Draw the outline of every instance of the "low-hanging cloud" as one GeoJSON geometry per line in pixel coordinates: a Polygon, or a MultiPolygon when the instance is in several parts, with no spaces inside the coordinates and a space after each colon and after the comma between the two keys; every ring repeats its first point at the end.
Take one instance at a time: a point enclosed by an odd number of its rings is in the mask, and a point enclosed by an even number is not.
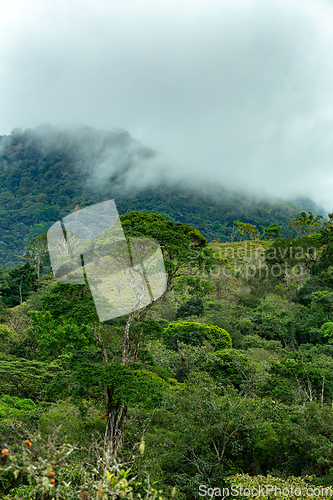
{"type": "MultiPolygon", "coordinates": [[[[133,148],[129,154],[136,159],[137,170],[128,177],[128,183],[150,184],[165,179],[178,183],[187,178],[193,183],[207,181],[236,188],[246,188],[255,192],[286,196],[307,195],[332,211],[333,162],[333,6],[329,0],[206,0],[186,1],[162,0],[158,2],[133,0],[107,2],[103,0],[44,2],[40,0],[15,0],[0,3],[0,133],[7,134],[15,127],[34,127],[42,123],[81,122],[93,127],[108,129],[118,127],[129,131],[132,137],[157,151],[158,155],[142,158],[133,148]]],[[[126,173],[127,158],[115,150],[96,165],[94,183],[102,182],[118,164],[126,173]]]]}

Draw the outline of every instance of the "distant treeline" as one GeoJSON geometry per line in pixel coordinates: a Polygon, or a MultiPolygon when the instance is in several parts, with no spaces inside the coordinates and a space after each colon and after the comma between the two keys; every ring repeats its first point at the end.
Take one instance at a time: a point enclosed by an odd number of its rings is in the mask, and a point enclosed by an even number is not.
{"type": "Polygon", "coordinates": [[[204,195],[183,186],[173,187],[169,186],[130,191],[124,188],[124,171],[128,176],[135,160],[131,151],[144,158],[154,153],[135,141],[125,131],[101,132],[88,128],[83,128],[78,135],[48,126],[26,130],[14,129],[10,136],[0,136],[0,267],[15,266],[23,262],[22,258],[29,240],[46,232],[52,224],[72,211],[77,204],[82,208],[107,199],[115,199],[120,214],[133,210],[158,213],[171,220],[187,223],[197,228],[210,241],[218,239],[222,242],[231,240],[233,222],[237,220],[256,225],[269,225],[274,223],[283,227],[282,234],[290,236],[288,222],[300,213],[305,203],[313,205],[311,201],[305,200],[298,206],[282,201],[278,203],[256,202],[246,198],[243,194],[231,192],[222,188],[214,191],[214,196],[204,195]],[[90,182],[93,163],[98,164],[104,153],[113,149],[123,151],[128,161],[101,187],[92,187],[90,182]]]}

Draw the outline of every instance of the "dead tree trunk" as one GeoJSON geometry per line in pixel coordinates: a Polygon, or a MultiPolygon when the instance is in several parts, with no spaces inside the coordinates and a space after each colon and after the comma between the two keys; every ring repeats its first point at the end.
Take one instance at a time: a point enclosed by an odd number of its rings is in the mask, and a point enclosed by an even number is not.
{"type": "Polygon", "coordinates": [[[23,278],[22,276],[19,286],[20,302],[21,305],[23,303],[22,290],[22,286],[23,278]]]}
{"type": "MultiPolygon", "coordinates": [[[[106,392],[107,419],[104,443],[105,455],[109,463],[113,463],[116,458],[122,442],[123,429],[128,410],[128,406],[119,400],[115,395],[115,388],[111,386],[105,388],[106,392]]],[[[130,341],[129,334],[130,327],[134,319],[135,312],[132,312],[127,320],[124,333],[124,344],[121,361],[121,365],[125,366],[129,363],[132,344],[130,341]]]]}
{"type": "Polygon", "coordinates": [[[128,409],[127,405],[118,400],[115,399],[114,394],[114,387],[107,387],[108,395],[107,421],[105,435],[105,454],[109,463],[112,463],[116,458],[122,442],[122,432],[128,409]]]}

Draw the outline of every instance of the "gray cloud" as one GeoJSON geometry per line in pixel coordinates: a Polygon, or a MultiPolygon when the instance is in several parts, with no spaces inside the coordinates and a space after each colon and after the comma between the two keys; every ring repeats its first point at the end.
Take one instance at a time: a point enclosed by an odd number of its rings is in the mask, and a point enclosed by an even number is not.
{"type": "MultiPolygon", "coordinates": [[[[191,183],[207,181],[274,195],[308,195],[329,210],[333,209],[332,189],[333,185],[333,70],[333,5],[327,0],[214,0],[180,1],[98,0],[46,2],[39,0],[7,0],[0,2],[0,133],[7,134],[15,127],[34,127],[42,123],[81,122],[93,127],[109,129],[120,126],[144,144],[160,152],[156,157],[137,161],[137,170],[127,182],[146,184],[164,177],[180,183],[187,177],[191,183]]],[[[114,152],[112,158],[105,158],[96,167],[96,182],[101,182],[114,164],[120,165],[127,160],[114,152]]]]}

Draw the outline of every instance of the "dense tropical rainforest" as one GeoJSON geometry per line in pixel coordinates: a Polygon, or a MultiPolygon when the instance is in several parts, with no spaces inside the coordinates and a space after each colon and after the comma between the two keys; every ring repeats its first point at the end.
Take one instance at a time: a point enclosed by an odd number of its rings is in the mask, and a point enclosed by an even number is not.
{"type": "MultiPolygon", "coordinates": [[[[167,191],[148,197],[143,191],[116,200],[126,238],[152,237],[161,245],[168,285],[162,296],[134,313],[100,323],[88,285],[62,284],[53,278],[45,232],[53,222],[73,211],[76,203],[83,207],[109,198],[111,187],[98,195],[79,182],[78,165],[72,158],[74,144],[63,136],[57,153],[51,140],[38,148],[35,132],[14,131],[11,138],[2,138],[1,167],[1,247],[0,292],[0,435],[1,443],[0,486],[2,499],[75,499],[140,498],[189,500],[231,496],[226,489],[271,487],[266,497],[277,497],[273,488],[294,488],[297,497],[323,497],[333,482],[333,215],[325,218],[310,205],[302,211],[287,203],[277,206],[226,197],[226,204],[210,203],[189,194],[172,198],[167,191]]],[[[129,137],[118,131],[113,139],[129,141],[129,137]]],[[[238,498],[253,498],[257,495],[239,491],[238,498]]],[[[146,156],[153,152],[139,148],[146,156]]]]}

